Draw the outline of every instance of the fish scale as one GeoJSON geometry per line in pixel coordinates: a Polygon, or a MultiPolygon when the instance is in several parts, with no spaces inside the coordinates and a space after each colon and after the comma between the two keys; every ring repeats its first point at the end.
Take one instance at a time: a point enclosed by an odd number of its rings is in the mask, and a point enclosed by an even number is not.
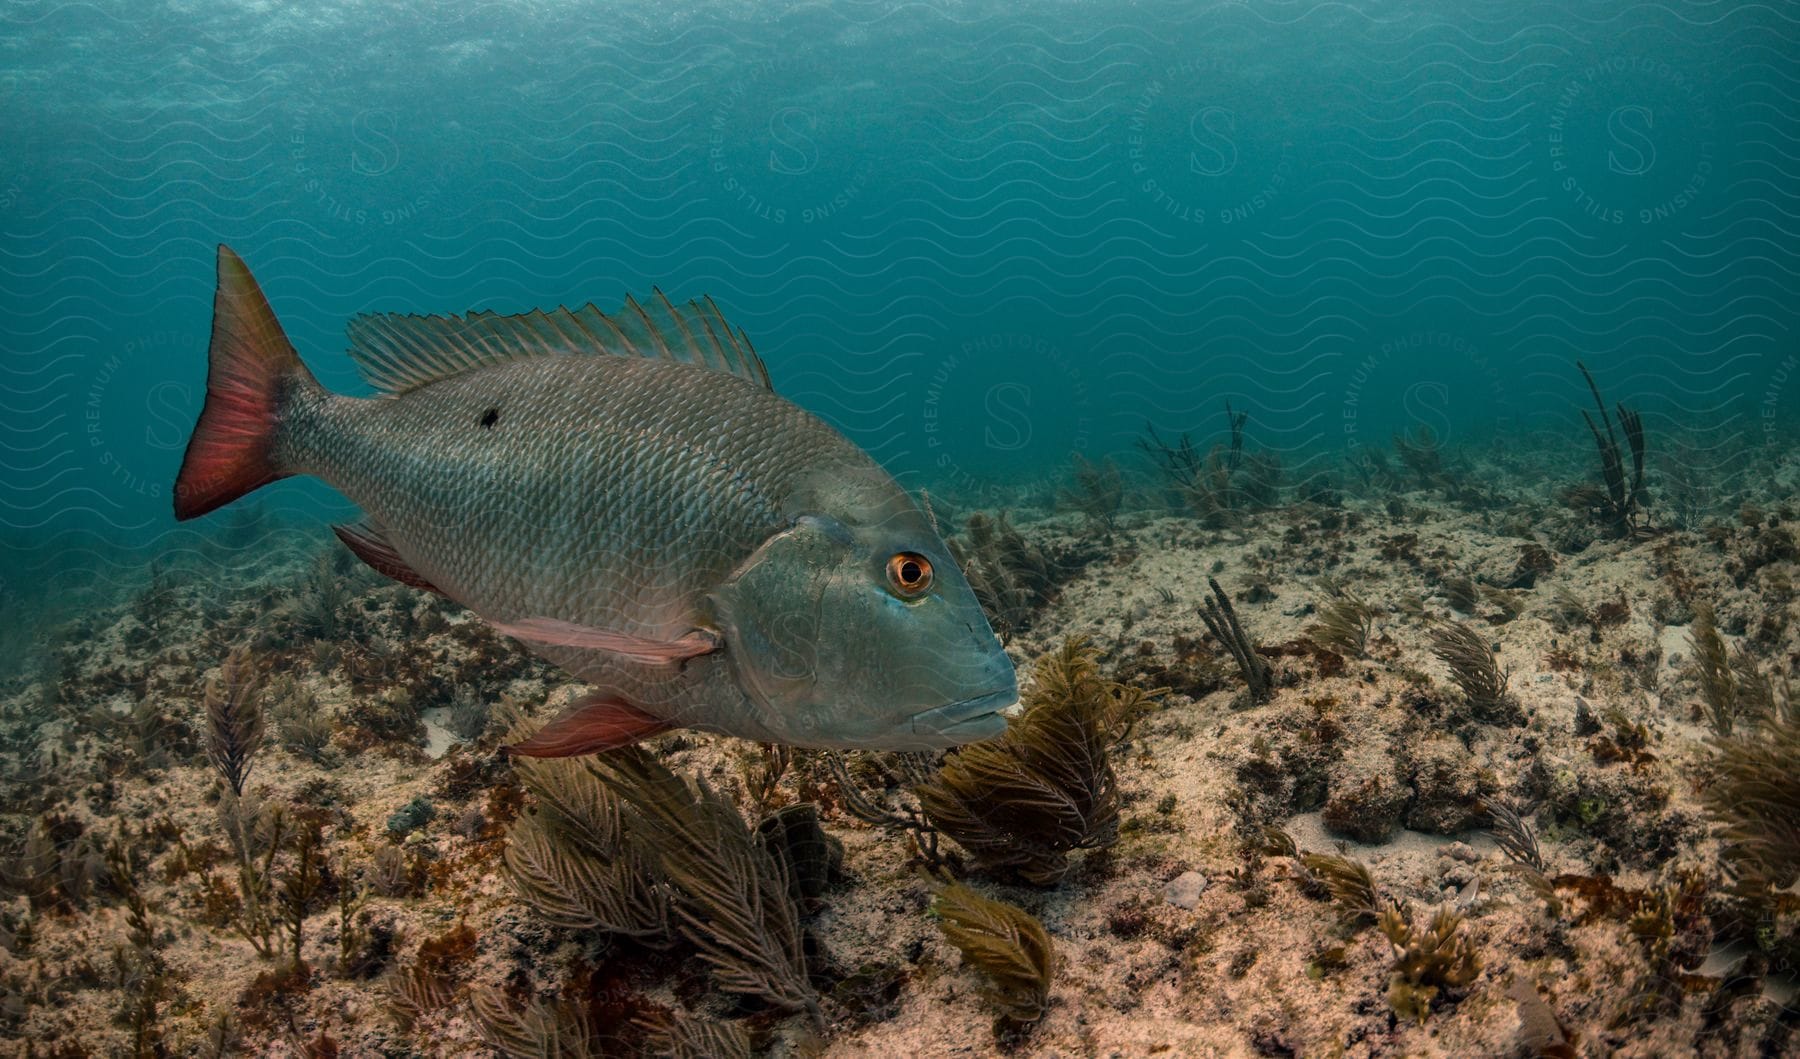
{"type": "Polygon", "coordinates": [[[551,361],[521,361],[448,379],[391,401],[361,402],[330,396],[295,418],[296,462],[339,488],[389,531],[404,557],[430,580],[496,618],[558,612],[583,622],[626,621],[650,631],[691,614],[692,602],[782,523],[781,504],[806,466],[838,438],[818,436],[782,402],[736,378],[654,361],[570,357],[551,361]],[[644,570],[680,572],[675,585],[641,576],[644,570]],[[478,420],[486,407],[500,408],[499,423],[484,429],[478,420]],[[525,541],[528,566],[505,556],[525,541]]]}
{"type": "Polygon", "coordinates": [[[596,689],[515,751],[551,755],[590,752],[679,725],[802,745],[924,749],[997,734],[1018,692],[1012,668],[937,530],[892,478],[837,430],[773,392],[760,361],[708,300],[677,307],[659,294],[608,316],[595,309],[437,317],[374,315],[351,322],[352,355],[383,395],[360,399],[326,392],[303,366],[241,260],[222,248],[207,397],[176,487],[178,517],[199,515],[279,477],[306,473],[323,479],[365,510],[367,525],[339,528],[340,538],[377,571],[451,598],[596,689]]]}

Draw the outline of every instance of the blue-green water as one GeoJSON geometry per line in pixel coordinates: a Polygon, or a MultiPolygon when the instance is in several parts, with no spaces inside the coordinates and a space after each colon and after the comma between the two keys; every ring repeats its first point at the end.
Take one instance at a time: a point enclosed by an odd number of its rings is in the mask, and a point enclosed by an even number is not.
{"type": "MultiPolygon", "coordinates": [[[[690,1016],[748,1054],[1238,1055],[1791,1054],[1800,951],[1794,775],[1800,328],[1800,6],[1779,2],[1074,2],[567,3],[0,0],[0,614],[0,1040],[39,1054],[468,1054],[643,1054],[690,1016]],[[831,757],[749,741],[806,728],[709,724],[646,743],[690,803],[655,816],[611,755],[540,773],[502,751],[553,716],[597,744],[695,720],[553,668],[510,637],[574,632],[625,658],[735,667],[798,640],[802,668],[764,671],[817,697],[827,724],[909,697],[927,654],[852,652],[898,639],[817,602],[799,635],[774,573],[762,624],[730,640],[702,624],[669,642],[569,624],[561,611],[491,628],[451,599],[380,581],[324,529],[357,514],[323,483],[295,478],[191,523],[174,520],[173,483],[203,398],[219,245],[243,255],[310,369],[333,390],[367,393],[344,349],[359,312],[453,313],[708,296],[755,342],[779,392],[835,424],[928,500],[973,599],[949,626],[1006,669],[973,615],[981,606],[1015,666],[1028,711],[1000,738],[941,758],[831,757]],[[1013,905],[1009,1005],[946,923],[952,876],[1013,905]]],[[[886,557],[885,616],[923,599],[911,544],[886,557]]],[[[978,706],[983,725],[1012,686],[998,679],[909,720],[978,706]]]]}
{"type": "MultiPolygon", "coordinates": [[[[1,517],[20,546],[81,534],[141,547],[171,532],[170,485],[201,396],[216,243],[229,243],[249,261],[302,354],[327,385],[356,390],[342,329],[355,312],[615,304],[629,291],[712,296],[763,352],[780,391],[831,420],[913,485],[979,497],[1064,475],[1072,454],[1128,456],[1145,422],[1214,439],[1228,398],[1295,474],[1329,473],[1355,448],[1421,423],[1447,443],[1531,437],[1585,446],[1578,356],[1657,433],[1699,429],[1721,476],[1732,453],[1783,439],[1795,417],[1800,135],[1795,12],[1772,4],[1339,3],[648,5],[152,5],[50,1],[1,7],[0,336],[5,378],[1,517]]],[[[339,517],[343,504],[318,485],[290,481],[268,494],[274,509],[339,517]]]]}

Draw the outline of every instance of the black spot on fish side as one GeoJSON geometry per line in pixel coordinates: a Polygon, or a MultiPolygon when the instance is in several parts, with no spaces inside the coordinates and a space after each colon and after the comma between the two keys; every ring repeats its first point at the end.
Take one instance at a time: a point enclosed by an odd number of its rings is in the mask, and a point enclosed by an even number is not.
{"type": "Polygon", "coordinates": [[[490,407],[484,412],[479,421],[481,427],[491,429],[497,424],[499,417],[499,411],[497,407],[490,407]]]}

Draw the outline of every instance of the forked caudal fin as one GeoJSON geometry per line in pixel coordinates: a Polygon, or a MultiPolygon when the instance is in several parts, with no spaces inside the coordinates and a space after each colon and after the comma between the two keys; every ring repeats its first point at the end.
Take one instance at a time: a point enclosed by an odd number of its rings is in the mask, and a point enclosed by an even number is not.
{"type": "Polygon", "coordinates": [[[220,245],[205,402],[187,448],[173,494],[176,519],[186,520],[209,512],[289,473],[276,465],[272,456],[285,400],[293,388],[318,386],[299,358],[246,265],[232,250],[220,245]]]}

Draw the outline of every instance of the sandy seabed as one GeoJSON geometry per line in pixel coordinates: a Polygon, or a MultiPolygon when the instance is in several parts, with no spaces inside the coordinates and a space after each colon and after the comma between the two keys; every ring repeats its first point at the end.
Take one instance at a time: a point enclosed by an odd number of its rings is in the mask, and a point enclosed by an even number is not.
{"type": "MultiPolygon", "coordinates": [[[[815,798],[845,860],[809,924],[829,986],[861,972],[856,989],[826,992],[824,1029],[720,992],[687,942],[664,951],[549,923],[517,899],[500,869],[508,825],[531,805],[496,752],[502,725],[467,717],[502,698],[545,718],[577,690],[448,603],[321,558],[317,532],[237,567],[194,554],[39,638],[44,663],[11,681],[4,701],[6,892],[0,953],[0,1053],[22,1055],[225,1054],[447,1055],[489,1052],[469,998],[483,988],[521,1000],[576,997],[604,1055],[643,1050],[642,1021],[676,1009],[748,1027],[759,1051],[786,1056],[1381,1056],[1797,1054],[1794,966],[1800,923],[1790,901],[1748,926],[1702,797],[1710,753],[1689,641],[1697,603],[1710,604],[1725,635],[1785,673],[1798,647],[1791,622],[1796,546],[1782,511],[1748,511],[1699,530],[1567,545],[1497,512],[1466,512],[1417,492],[1380,504],[1304,505],[1240,514],[1219,529],[1189,518],[1127,511],[1110,530],[1072,513],[1014,516],[1033,545],[1086,556],[1008,644],[1028,686],[1034,659],[1074,636],[1091,643],[1107,678],[1170,690],[1112,751],[1122,815],[1116,844],[1076,854],[1059,885],[1034,888],[961,859],[964,881],[1041,919],[1058,954],[1046,1015],[1032,1026],[999,1026],[982,978],[944,938],[930,910],[932,885],[904,837],[848,814],[818,758],[800,754],[764,807],[815,798]],[[268,737],[251,762],[247,797],[319,828],[325,877],[302,922],[302,971],[253,951],[220,893],[238,880],[208,741],[202,683],[242,643],[263,671],[268,737]],[[1271,826],[1305,850],[1366,864],[1379,894],[1424,922],[1438,906],[1456,910],[1479,969],[1470,982],[1441,990],[1420,1022],[1390,1005],[1396,951],[1372,917],[1347,916],[1295,859],[1266,847],[1271,826]],[[1508,716],[1479,716],[1432,651],[1431,628],[1458,619],[1492,642],[1512,699],[1508,716]],[[1214,576],[1274,669],[1275,693],[1257,705],[1198,615],[1214,576]],[[1375,613],[1364,656],[1320,646],[1309,631],[1334,593],[1364,599],[1375,613]],[[1514,805],[1537,834],[1552,903],[1494,840],[1488,806],[1514,805]],[[441,991],[396,1004],[396,978],[422,951],[449,954],[441,991]],[[300,708],[272,700],[308,702],[331,728],[309,753],[292,748],[300,708]],[[118,872],[128,872],[149,922],[138,939],[118,872]],[[367,934],[349,966],[339,932],[347,920],[367,934]],[[345,920],[333,895],[347,887],[370,894],[345,920]]],[[[705,778],[751,813],[747,743],[678,732],[649,745],[677,773],[705,778]]]]}

